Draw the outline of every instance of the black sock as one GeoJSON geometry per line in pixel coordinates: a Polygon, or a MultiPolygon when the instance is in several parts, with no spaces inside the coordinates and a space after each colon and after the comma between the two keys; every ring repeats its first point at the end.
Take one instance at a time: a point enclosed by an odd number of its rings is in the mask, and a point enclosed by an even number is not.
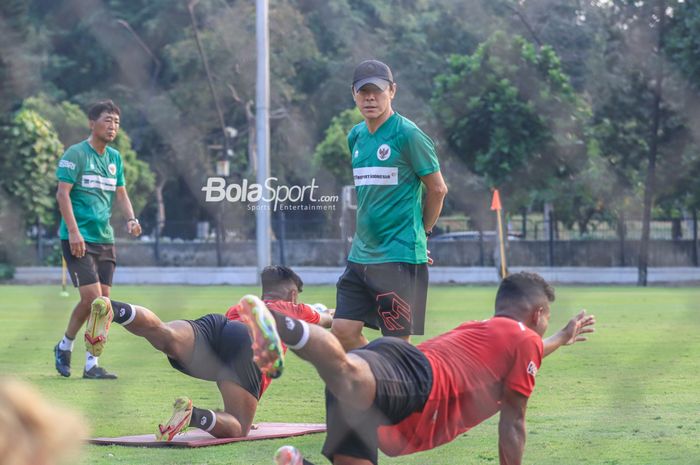
{"type": "Polygon", "coordinates": [[[125,325],[131,322],[135,316],[135,310],[133,306],[127,303],[111,300],[112,309],[114,314],[113,321],[119,324],[125,325]]]}
{"type": "Polygon", "coordinates": [[[284,315],[275,311],[271,311],[271,313],[275,319],[278,333],[280,335],[280,339],[291,349],[301,349],[307,342],[309,335],[309,329],[307,323],[284,315]]]}
{"type": "Polygon", "coordinates": [[[206,431],[210,431],[213,427],[216,421],[216,416],[214,412],[210,410],[193,407],[190,421],[189,426],[201,429],[206,431]]]}

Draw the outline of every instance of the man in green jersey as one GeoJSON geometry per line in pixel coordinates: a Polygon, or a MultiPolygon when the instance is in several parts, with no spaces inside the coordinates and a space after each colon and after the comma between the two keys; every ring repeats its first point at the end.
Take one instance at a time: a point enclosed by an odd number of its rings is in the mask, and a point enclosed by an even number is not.
{"type": "Polygon", "coordinates": [[[97,103],[88,112],[90,132],[88,139],[68,148],[58,163],[56,174],[58,180],[57,199],[62,218],[59,232],[62,245],[62,249],[73,285],[79,289],[80,298],[71,315],[63,339],[54,347],[55,367],[62,376],[67,377],[71,375],[70,366],[73,343],[77,333],[89,317],[85,335],[87,352],[83,377],[91,379],[113,379],[117,377],[98,365],[98,358],[104,345],[110,318],[106,315],[90,315],[91,302],[99,296],[109,297],[116,260],[113,230],[109,221],[115,199],[127,221],[126,227],[129,234],[136,236],[141,235],[141,228],[135,215],[126,190],[122,162],[119,152],[106,145],[116,138],[120,124],[120,109],[110,100],[97,103]]]}
{"type": "Polygon", "coordinates": [[[433,142],[411,121],[395,112],[391,104],[397,88],[388,65],[376,60],[368,60],[359,64],[354,71],[352,89],[354,100],[365,120],[350,131],[348,139],[358,203],[356,229],[346,269],[337,284],[337,304],[332,330],[345,349],[349,350],[366,345],[368,340],[362,334],[363,326],[381,329],[383,335],[400,337],[408,340],[411,334],[423,334],[428,280],[427,237],[440,214],[447,188],[441,174],[433,142]]]}

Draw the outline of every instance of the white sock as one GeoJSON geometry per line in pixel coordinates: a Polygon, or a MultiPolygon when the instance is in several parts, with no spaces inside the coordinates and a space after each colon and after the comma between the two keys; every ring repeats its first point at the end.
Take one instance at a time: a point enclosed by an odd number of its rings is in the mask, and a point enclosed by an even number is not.
{"type": "Polygon", "coordinates": [[[70,339],[65,335],[59,343],[59,349],[63,351],[72,351],[73,349],[74,344],[74,340],[70,339]]]}
{"type": "Polygon", "coordinates": [[[210,427],[205,430],[208,432],[210,432],[216,425],[216,413],[212,410],[208,410],[211,412],[213,420],[210,427]]]}
{"type": "Polygon", "coordinates": [[[97,357],[93,355],[88,352],[86,352],[86,356],[85,369],[87,371],[91,370],[94,366],[98,366],[98,357],[97,357]]]}

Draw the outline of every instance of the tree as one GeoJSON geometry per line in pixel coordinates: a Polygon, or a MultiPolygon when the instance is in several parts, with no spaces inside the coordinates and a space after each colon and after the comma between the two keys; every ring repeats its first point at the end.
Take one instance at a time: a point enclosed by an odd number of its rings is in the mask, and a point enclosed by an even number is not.
{"type": "Polygon", "coordinates": [[[547,45],[553,48],[560,60],[562,70],[570,79],[573,88],[579,91],[584,90],[587,80],[591,77],[595,77],[589,64],[591,58],[597,51],[601,22],[596,8],[587,6],[586,2],[563,0],[529,0],[525,1],[509,0],[493,0],[487,5],[497,15],[507,21],[508,30],[517,31],[529,40],[539,45],[547,45]]]}
{"type": "Polygon", "coordinates": [[[9,112],[12,108],[16,109],[23,98],[33,93],[39,85],[41,77],[40,67],[43,59],[41,43],[31,27],[30,2],[23,0],[4,0],[0,5],[0,113],[9,112]]]}
{"type": "Polygon", "coordinates": [[[652,215],[655,210],[655,204],[677,185],[683,171],[684,157],[691,139],[679,103],[685,99],[681,84],[670,71],[664,55],[670,19],[682,4],[683,0],[614,0],[603,6],[607,24],[607,31],[609,38],[603,58],[606,62],[607,73],[598,81],[602,89],[593,93],[600,103],[596,111],[601,116],[600,109],[612,109],[613,113],[621,111],[614,101],[628,101],[622,118],[597,117],[598,122],[604,120],[622,129],[619,133],[609,130],[605,131],[610,137],[612,144],[633,146],[639,149],[630,156],[619,150],[614,150],[611,160],[622,159],[637,165],[638,173],[632,176],[637,192],[641,191],[642,233],[638,265],[638,285],[645,286],[647,282],[648,264],[648,249],[652,215]]]}
{"type": "Polygon", "coordinates": [[[545,46],[538,49],[531,43],[519,36],[510,37],[503,33],[496,33],[479,47],[473,55],[453,55],[450,60],[448,71],[438,76],[432,103],[436,115],[445,130],[445,137],[450,148],[475,173],[486,178],[488,184],[501,188],[510,208],[528,207],[533,200],[541,200],[545,197],[557,197],[554,193],[570,186],[569,181],[585,168],[587,162],[585,128],[589,113],[587,106],[574,92],[566,76],[562,73],[559,61],[551,47],[545,46]]]}
{"type": "Polygon", "coordinates": [[[87,138],[89,131],[87,119],[87,115],[76,104],[66,101],[55,102],[51,97],[44,93],[40,93],[24,100],[22,107],[36,112],[46,119],[51,122],[59,137],[64,146],[68,147],[87,138]]]}
{"type": "Polygon", "coordinates": [[[23,109],[14,114],[9,121],[4,121],[0,127],[0,152],[4,155],[0,160],[0,184],[10,200],[20,207],[25,224],[30,227],[39,224],[53,224],[55,203],[55,185],[48,180],[55,178],[53,174],[58,160],[63,151],[63,147],[52,125],[35,111],[23,109]]]}
{"type": "Polygon", "coordinates": [[[664,46],[664,50],[674,69],[683,79],[682,92],[682,100],[677,102],[681,112],[688,120],[686,126],[692,138],[692,143],[683,150],[677,151],[681,154],[680,165],[684,168],[680,170],[681,178],[672,184],[676,189],[666,197],[670,199],[681,199],[685,207],[692,209],[700,209],[700,185],[697,181],[700,177],[700,142],[698,138],[700,127],[697,118],[693,117],[700,102],[700,2],[686,2],[674,4],[673,14],[669,19],[668,30],[664,46]]]}
{"type": "Polygon", "coordinates": [[[337,186],[353,184],[352,169],[352,162],[347,141],[347,135],[352,128],[363,120],[362,116],[357,108],[354,108],[345,110],[333,118],[329,126],[326,130],[324,139],[317,145],[314,154],[314,165],[325,170],[332,175],[337,186]]]}

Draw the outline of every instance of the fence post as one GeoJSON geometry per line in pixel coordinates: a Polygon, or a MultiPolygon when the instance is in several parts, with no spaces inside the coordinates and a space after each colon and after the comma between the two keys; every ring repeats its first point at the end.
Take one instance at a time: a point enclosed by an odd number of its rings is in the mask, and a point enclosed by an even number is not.
{"type": "Polygon", "coordinates": [[[37,239],[36,243],[37,249],[37,258],[39,266],[44,265],[44,256],[43,243],[41,222],[38,218],[36,224],[37,235],[37,239]]]}
{"type": "Polygon", "coordinates": [[[285,212],[281,210],[280,215],[280,223],[279,228],[280,234],[278,240],[279,249],[280,257],[280,263],[282,266],[286,266],[285,251],[286,229],[286,219],[285,212]]]}
{"type": "Polygon", "coordinates": [[[160,266],[160,229],[158,225],[157,224],[155,228],[154,255],[156,266],[160,266]]]}
{"type": "Polygon", "coordinates": [[[696,268],[699,266],[698,259],[698,226],[697,209],[693,207],[693,240],[692,253],[693,264],[696,268]]]}
{"type": "Polygon", "coordinates": [[[619,251],[620,266],[624,267],[626,263],[625,250],[625,244],[626,230],[625,217],[624,213],[620,213],[618,220],[618,234],[620,250],[619,251]]]}
{"type": "Polygon", "coordinates": [[[222,267],[223,264],[221,248],[221,215],[219,211],[216,220],[215,239],[216,259],[217,263],[217,267],[222,267]]]}
{"type": "Polygon", "coordinates": [[[548,256],[549,266],[552,267],[554,266],[554,214],[551,209],[548,213],[549,225],[548,223],[549,228],[548,235],[549,233],[548,250],[548,256]]]}
{"type": "Polygon", "coordinates": [[[478,232],[479,234],[479,264],[480,268],[485,266],[484,260],[485,262],[484,254],[483,233],[483,232],[480,228],[478,232]]]}

